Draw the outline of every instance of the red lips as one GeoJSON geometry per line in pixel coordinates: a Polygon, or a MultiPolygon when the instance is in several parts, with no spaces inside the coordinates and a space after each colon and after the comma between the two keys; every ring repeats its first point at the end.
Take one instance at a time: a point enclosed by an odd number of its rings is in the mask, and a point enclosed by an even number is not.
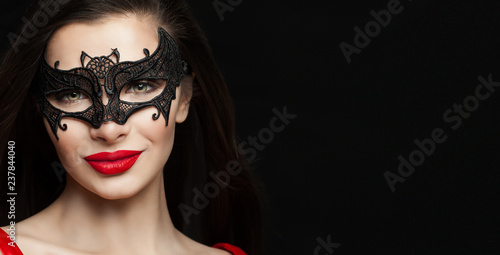
{"type": "Polygon", "coordinates": [[[112,175],[122,173],[126,171],[131,168],[139,157],[143,151],[121,150],[113,152],[103,152],[95,154],[90,155],[84,158],[88,163],[91,166],[98,172],[107,175],[112,175]]]}

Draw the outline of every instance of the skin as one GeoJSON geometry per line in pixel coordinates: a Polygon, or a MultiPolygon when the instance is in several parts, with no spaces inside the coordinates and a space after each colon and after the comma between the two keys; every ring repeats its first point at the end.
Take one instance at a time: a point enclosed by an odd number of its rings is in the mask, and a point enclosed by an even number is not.
{"type": "MultiPolygon", "coordinates": [[[[173,227],[167,208],[163,179],[163,167],[170,155],[174,140],[175,125],[184,121],[188,114],[193,75],[184,78],[176,91],[176,99],[171,102],[168,127],[163,116],[155,121],[151,116],[158,111],[155,107],[147,107],[131,115],[125,125],[119,125],[113,121],[105,123],[97,130],[85,122],[75,119],[63,118],[62,123],[67,125],[67,131],[58,130],[59,141],[56,139],[45,119],[44,120],[47,132],[54,144],[61,162],[67,171],[67,182],[64,191],[56,201],[39,213],[16,224],[16,242],[25,254],[153,254],[229,254],[231,253],[203,245],[192,240],[173,227]],[[86,156],[100,152],[112,152],[118,150],[139,150],[143,152],[132,168],[122,174],[107,176],[98,173],[84,160],[86,156]]],[[[89,24],[78,23],[70,24],[58,29],[47,45],[47,57],[48,64],[60,60],[59,68],[64,70],[81,66],[80,57],[82,49],[91,56],[110,55],[110,48],[118,48],[120,55],[120,61],[134,61],[144,58],[143,48],[148,48],[152,53],[156,49],[158,42],[157,30],[158,24],[150,19],[133,15],[115,16],[89,24]]],[[[107,103],[105,92],[103,102],[107,103]]],[[[162,26],[168,31],[168,26],[162,26]]]]}

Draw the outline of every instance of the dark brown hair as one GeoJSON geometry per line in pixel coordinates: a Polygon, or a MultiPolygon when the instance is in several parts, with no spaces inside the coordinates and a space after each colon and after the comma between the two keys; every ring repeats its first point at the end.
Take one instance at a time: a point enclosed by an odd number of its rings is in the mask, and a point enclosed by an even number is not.
{"type": "MultiPolygon", "coordinates": [[[[173,151],[164,169],[165,188],[170,214],[175,227],[194,239],[207,245],[219,242],[227,242],[239,246],[249,254],[259,254],[261,243],[261,207],[256,181],[245,160],[238,152],[235,136],[234,109],[226,84],[213,58],[207,39],[183,0],[50,0],[38,3],[33,2],[26,16],[27,23],[20,27],[11,48],[4,54],[0,68],[0,141],[0,165],[3,172],[7,167],[7,141],[15,141],[16,189],[18,193],[16,208],[16,222],[24,219],[42,210],[58,197],[64,187],[64,181],[57,175],[58,161],[53,145],[48,137],[30,91],[31,83],[49,38],[59,28],[72,22],[93,22],[113,14],[136,14],[143,17],[150,16],[168,28],[178,45],[183,59],[187,61],[196,75],[193,84],[193,95],[187,120],[177,125],[173,151]],[[189,225],[178,206],[183,205],[193,206],[194,190],[201,190],[218,172],[226,170],[228,163],[240,167],[242,172],[231,176],[228,187],[220,187],[217,196],[213,197],[204,208],[197,208],[197,214],[191,214],[189,225]],[[45,17],[39,13],[45,9],[45,17]]],[[[7,192],[7,174],[0,174],[2,202],[7,192]]],[[[9,225],[9,219],[2,217],[0,225],[9,225]]]]}

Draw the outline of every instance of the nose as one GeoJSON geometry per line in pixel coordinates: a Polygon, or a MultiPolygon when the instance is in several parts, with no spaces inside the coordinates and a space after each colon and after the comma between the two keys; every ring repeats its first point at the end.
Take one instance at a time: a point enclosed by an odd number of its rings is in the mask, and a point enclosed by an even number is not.
{"type": "Polygon", "coordinates": [[[99,79],[100,87],[101,85],[101,90],[103,91],[102,95],[101,100],[103,104],[103,105],[107,105],[109,100],[109,96],[108,95],[105,91],[106,91],[105,88],[105,80],[103,79],[99,79]]]}
{"type": "Polygon", "coordinates": [[[91,128],[90,133],[91,138],[95,140],[107,143],[115,143],[125,139],[128,134],[130,130],[130,126],[126,124],[120,125],[113,121],[106,121],[98,128],[91,128]]]}

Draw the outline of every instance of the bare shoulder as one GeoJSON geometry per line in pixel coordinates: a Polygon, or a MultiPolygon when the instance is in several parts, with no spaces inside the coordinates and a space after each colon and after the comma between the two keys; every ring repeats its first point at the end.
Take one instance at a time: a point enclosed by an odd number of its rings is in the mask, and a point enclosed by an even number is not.
{"type": "MultiPolygon", "coordinates": [[[[23,253],[25,255],[30,255],[34,254],[38,255],[51,254],[78,254],[73,251],[67,249],[54,244],[45,239],[48,236],[45,228],[45,232],[42,226],[36,218],[31,217],[27,219],[19,222],[14,225],[15,231],[15,241],[19,248],[23,253]]],[[[5,232],[9,233],[11,225],[1,227],[5,232]]]]}
{"type": "Polygon", "coordinates": [[[207,246],[205,246],[203,250],[200,250],[194,254],[201,254],[218,255],[231,255],[231,253],[227,251],[211,247],[207,246]]]}
{"type": "Polygon", "coordinates": [[[187,236],[183,234],[180,232],[178,232],[180,237],[179,241],[183,244],[183,247],[189,247],[189,249],[185,251],[187,255],[188,254],[199,254],[218,255],[231,255],[231,253],[227,251],[224,250],[211,247],[195,241],[187,236]]]}
{"type": "Polygon", "coordinates": [[[227,251],[223,250],[210,247],[209,248],[214,252],[209,254],[218,255],[231,255],[231,253],[227,251]]]}
{"type": "Polygon", "coordinates": [[[2,226],[1,228],[7,233],[14,236],[15,240],[14,240],[19,248],[25,255],[34,254],[34,251],[41,248],[41,245],[43,245],[43,243],[29,235],[25,235],[23,231],[19,231],[19,227],[25,225],[20,222],[13,225],[2,226]]]}
{"type": "Polygon", "coordinates": [[[215,248],[198,243],[196,243],[198,244],[190,247],[194,248],[188,253],[193,254],[199,254],[218,255],[231,255],[231,253],[227,251],[221,249],[215,248]]]}
{"type": "Polygon", "coordinates": [[[11,225],[9,225],[1,227],[4,231],[10,235],[14,235],[15,241],[18,246],[24,254],[28,254],[30,253],[25,250],[29,250],[28,247],[36,246],[36,248],[40,248],[36,238],[34,238],[28,233],[32,233],[31,229],[32,225],[28,223],[29,221],[25,220],[11,225]]]}
{"type": "Polygon", "coordinates": [[[11,226],[9,225],[5,226],[1,226],[0,228],[5,232],[8,233],[9,232],[8,228],[11,226]]]}

